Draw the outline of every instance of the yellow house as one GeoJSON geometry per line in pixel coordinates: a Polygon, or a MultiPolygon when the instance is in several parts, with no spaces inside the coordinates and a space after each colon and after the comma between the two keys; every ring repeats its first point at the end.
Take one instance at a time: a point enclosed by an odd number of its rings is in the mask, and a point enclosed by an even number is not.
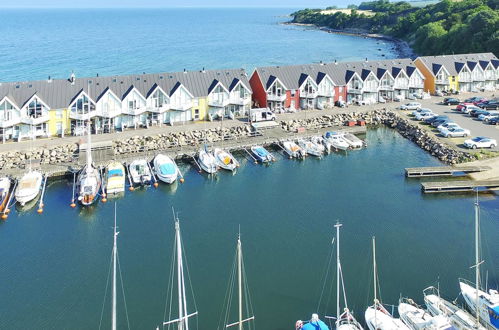
{"type": "Polygon", "coordinates": [[[51,136],[63,136],[70,135],[70,126],[69,109],[50,109],[49,112],[48,131],[51,136]]]}
{"type": "Polygon", "coordinates": [[[428,91],[433,94],[438,90],[441,91],[459,91],[459,74],[457,70],[459,66],[454,57],[449,55],[447,56],[432,56],[418,57],[414,62],[417,67],[425,77],[424,87],[425,91],[428,91]]]}
{"type": "Polygon", "coordinates": [[[207,97],[198,97],[196,103],[196,99],[193,103],[192,112],[192,117],[194,121],[207,120],[208,106],[208,101],[207,97]]]}

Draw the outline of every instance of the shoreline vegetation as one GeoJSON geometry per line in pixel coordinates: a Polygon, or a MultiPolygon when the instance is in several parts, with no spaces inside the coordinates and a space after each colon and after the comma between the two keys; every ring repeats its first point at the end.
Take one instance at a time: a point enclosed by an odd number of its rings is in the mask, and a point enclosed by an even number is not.
{"type": "Polygon", "coordinates": [[[350,36],[364,38],[375,39],[383,42],[387,42],[392,44],[392,50],[397,53],[399,58],[416,58],[418,55],[406,41],[386,35],[375,33],[370,33],[366,31],[350,28],[352,29],[336,29],[330,28],[326,26],[318,26],[314,24],[308,23],[302,23],[286,22],[282,24],[288,25],[299,26],[309,28],[313,28],[327,33],[350,36]]]}
{"type": "Polygon", "coordinates": [[[413,57],[417,54],[423,56],[450,53],[460,54],[466,53],[492,52],[499,55],[499,0],[445,0],[416,7],[413,3],[404,1],[394,2],[387,0],[377,0],[368,2],[363,2],[359,5],[350,5],[345,9],[339,9],[333,6],[322,9],[303,9],[289,15],[293,18],[287,24],[313,26],[330,33],[344,34],[390,41],[396,45],[396,51],[404,57],[413,57]],[[414,50],[409,53],[408,49],[414,50]]]}

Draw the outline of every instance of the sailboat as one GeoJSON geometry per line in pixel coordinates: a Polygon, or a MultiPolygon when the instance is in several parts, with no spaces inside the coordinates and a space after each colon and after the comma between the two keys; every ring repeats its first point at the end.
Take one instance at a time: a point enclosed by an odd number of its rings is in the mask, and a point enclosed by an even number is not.
{"type": "Polygon", "coordinates": [[[474,329],[485,330],[485,328],[479,324],[476,324],[472,315],[451,302],[446,300],[440,296],[440,290],[432,286],[423,290],[425,304],[430,314],[434,316],[441,315],[445,316],[450,322],[454,328],[459,330],[474,329]]]}
{"type": "MultiPolygon", "coordinates": [[[[180,226],[178,217],[176,216],[174,211],[175,230],[174,251],[174,257],[172,261],[175,264],[177,281],[178,313],[178,317],[167,321],[163,321],[163,326],[172,324],[176,324],[178,330],[189,330],[189,319],[198,315],[197,308],[195,312],[189,313],[187,306],[186,290],[184,269],[183,248],[180,231],[180,226]]],[[[171,278],[169,282],[173,286],[168,289],[170,296],[168,301],[172,303],[173,288],[174,278],[171,278]]],[[[168,306],[170,313],[169,318],[171,318],[172,306],[168,306]]],[[[159,330],[159,325],[156,329],[159,330]]]]}
{"type": "Polygon", "coordinates": [[[101,176],[99,171],[94,165],[92,160],[91,137],[90,122],[88,122],[87,131],[86,162],[86,164],[80,172],[79,172],[77,180],[78,186],[78,200],[82,205],[87,206],[93,204],[98,198],[98,194],[102,183],[101,180],[101,176]]]}
{"type": "Polygon", "coordinates": [[[214,155],[209,151],[207,146],[206,145],[198,151],[198,159],[199,165],[203,170],[209,174],[213,174],[217,172],[218,168],[214,155]]]}
{"type": "Polygon", "coordinates": [[[375,236],[372,240],[373,248],[373,266],[374,300],[374,304],[366,309],[365,314],[365,320],[367,325],[370,330],[392,330],[398,329],[409,330],[409,328],[399,319],[393,317],[385,308],[382,304],[377,298],[377,272],[375,246],[375,236]]]}
{"type": "Polygon", "coordinates": [[[337,262],[337,274],[336,293],[337,291],[336,299],[337,297],[336,306],[337,304],[336,313],[336,329],[347,330],[361,330],[363,329],[359,322],[353,316],[348,307],[347,301],[341,264],[340,259],[340,241],[339,230],[342,225],[338,222],[335,226],[336,230],[337,262]],[[340,315],[340,276],[341,278],[342,290],[344,299],[344,303],[345,307],[342,313],[340,315]]]}
{"type": "Polygon", "coordinates": [[[480,260],[480,222],[478,196],[475,205],[475,265],[473,266],[475,269],[475,282],[474,284],[465,280],[460,279],[459,283],[462,295],[468,307],[474,314],[477,324],[482,323],[487,329],[499,329],[499,291],[490,289],[488,293],[480,289],[480,265],[484,262],[480,260]]]}
{"type": "Polygon", "coordinates": [[[238,304],[238,320],[228,324],[230,316],[231,295],[228,295],[225,303],[227,307],[225,314],[223,326],[218,329],[225,329],[235,327],[239,330],[254,328],[254,317],[251,304],[249,292],[246,280],[245,268],[244,268],[241,239],[240,234],[238,236],[236,252],[235,269],[231,273],[228,292],[233,292],[234,281],[237,269],[237,282],[238,304]],[[244,316],[243,311],[243,302],[246,302],[246,310],[250,315],[244,316]]]}
{"type": "Polygon", "coordinates": [[[414,330],[456,330],[451,324],[448,318],[444,315],[439,315],[433,316],[422,308],[417,305],[412,299],[404,298],[399,299],[398,312],[402,321],[410,328],[414,330]]]}

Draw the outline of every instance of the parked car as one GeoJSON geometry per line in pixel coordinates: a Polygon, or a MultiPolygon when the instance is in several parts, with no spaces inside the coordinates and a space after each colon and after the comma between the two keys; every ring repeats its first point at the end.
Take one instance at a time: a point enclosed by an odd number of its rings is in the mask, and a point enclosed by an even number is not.
{"type": "Polygon", "coordinates": [[[475,97],[468,98],[463,101],[466,103],[471,103],[476,104],[480,102],[482,102],[488,100],[484,97],[480,96],[473,96],[475,97]]]}
{"type": "Polygon", "coordinates": [[[437,127],[441,125],[441,124],[450,123],[453,121],[449,119],[436,119],[438,120],[434,120],[431,122],[431,126],[433,127],[437,127]]]}
{"type": "Polygon", "coordinates": [[[499,111],[488,111],[483,113],[478,116],[478,119],[482,121],[488,120],[499,115],[499,111]]]}
{"type": "Polygon", "coordinates": [[[399,107],[402,110],[416,110],[421,108],[423,106],[420,103],[416,102],[410,102],[405,104],[404,104],[399,107]]]}
{"type": "Polygon", "coordinates": [[[470,135],[471,134],[469,130],[468,129],[460,128],[452,128],[448,129],[443,129],[441,132],[442,135],[447,138],[450,137],[466,137],[470,135]]]}
{"type": "Polygon", "coordinates": [[[482,109],[474,105],[468,105],[470,106],[466,106],[461,109],[461,112],[465,114],[469,114],[471,111],[476,110],[474,111],[482,110],[482,109]]]}
{"type": "Polygon", "coordinates": [[[421,111],[421,112],[416,114],[415,118],[420,121],[424,120],[428,118],[436,116],[431,110],[427,111],[421,111]]]}
{"type": "Polygon", "coordinates": [[[442,103],[446,105],[457,105],[461,102],[456,98],[444,98],[443,102],[442,103]]]}
{"type": "Polygon", "coordinates": [[[460,127],[457,123],[451,122],[446,122],[448,123],[444,123],[438,126],[437,128],[440,132],[444,129],[456,128],[460,128],[460,127]]]}
{"type": "Polygon", "coordinates": [[[472,117],[477,117],[481,114],[487,112],[487,110],[483,109],[479,108],[481,109],[475,109],[470,111],[469,114],[472,117]]]}
{"type": "Polygon", "coordinates": [[[499,117],[494,117],[488,121],[488,124],[493,125],[498,125],[499,123],[499,117]]]}
{"type": "Polygon", "coordinates": [[[448,116],[442,115],[437,115],[430,118],[426,119],[425,118],[425,123],[430,124],[435,121],[438,120],[447,120],[449,119],[448,116]]]}
{"type": "Polygon", "coordinates": [[[403,101],[405,99],[404,96],[400,95],[396,95],[393,99],[394,101],[399,102],[403,101]]]}
{"type": "Polygon", "coordinates": [[[497,145],[497,140],[486,137],[474,137],[476,138],[469,139],[464,141],[464,146],[468,148],[474,149],[479,148],[495,148],[497,145]]]}
{"type": "Polygon", "coordinates": [[[427,108],[420,108],[418,109],[413,111],[412,114],[412,115],[416,116],[417,113],[426,112],[432,112],[432,110],[427,108]]]}
{"type": "Polygon", "coordinates": [[[471,102],[463,102],[459,103],[456,107],[455,110],[460,111],[465,107],[468,106],[475,105],[471,102]]]}
{"type": "Polygon", "coordinates": [[[440,90],[435,90],[435,96],[443,96],[444,94],[444,92],[440,90]]]}
{"type": "Polygon", "coordinates": [[[482,107],[483,109],[490,110],[498,110],[499,108],[499,101],[497,100],[493,101],[490,101],[482,107]]]}

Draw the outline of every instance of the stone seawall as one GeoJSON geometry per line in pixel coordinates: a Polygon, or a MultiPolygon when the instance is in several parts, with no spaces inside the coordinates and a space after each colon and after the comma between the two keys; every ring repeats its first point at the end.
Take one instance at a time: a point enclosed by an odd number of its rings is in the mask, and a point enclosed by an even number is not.
{"type": "MultiPolygon", "coordinates": [[[[343,126],[348,120],[364,120],[368,126],[385,125],[395,129],[402,135],[447,164],[455,164],[474,160],[473,156],[468,153],[454,149],[441,142],[423,129],[401,117],[393,111],[381,110],[374,110],[366,113],[359,113],[353,112],[345,114],[324,115],[309,119],[281,121],[280,126],[284,131],[295,132],[298,128],[303,127],[311,130],[318,127],[334,127],[343,126]]],[[[248,124],[234,127],[166,133],[149,136],[136,136],[123,140],[113,141],[113,150],[115,155],[123,155],[136,153],[142,150],[164,150],[174,147],[216,142],[228,139],[249,138],[252,133],[248,124]]],[[[49,148],[41,148],[26,152],[11,152],[0,154],[0,169],[7,169],[21,167],[28,163],[30,159],[34,162],[38,162],[42,164],[63,164],[72,162],[77,154],[78,144],[67,144],[49,148]]]]}

